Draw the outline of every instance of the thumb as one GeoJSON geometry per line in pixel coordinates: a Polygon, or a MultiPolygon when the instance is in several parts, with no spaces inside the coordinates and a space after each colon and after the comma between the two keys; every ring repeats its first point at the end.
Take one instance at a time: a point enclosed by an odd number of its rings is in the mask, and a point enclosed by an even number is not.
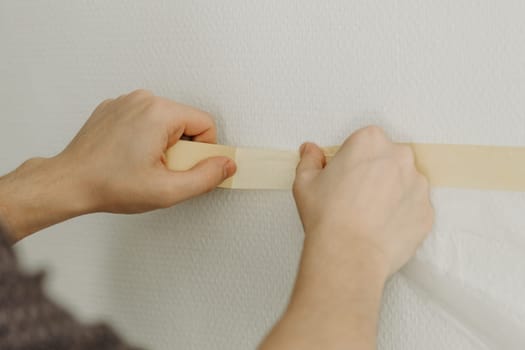
{"type": "Polygon", "coordinates": [[[236,169],[235,163],[232,159],[225,157],[211,157],[201,161],[188,170],[176,172],[172,175],[172,180],[171,185],[175,192],[175,200],[178,202],[211,191],[229,177],[235,173],[236,169]]]}
{"type": "Polygon", "coordinates": [[[326,160],[323,152],[316,144],[307,142],[302,145],[300,149],[300,157],[301,157],[296,169],[296,177],[304,178],[305,177],[309,178],[314,176],[318,174],[324,167],[326,163],[326,160]]]}

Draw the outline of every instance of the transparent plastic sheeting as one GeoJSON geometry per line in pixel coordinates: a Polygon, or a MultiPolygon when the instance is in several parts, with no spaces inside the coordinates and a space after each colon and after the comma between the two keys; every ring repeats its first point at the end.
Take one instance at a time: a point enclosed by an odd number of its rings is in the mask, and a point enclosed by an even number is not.
{"type": "Polygon", "coordinates": [[[460,281],[439,272],[431,265],[418,258],[414,258],[403,268],[402,273],[428,298],[436,304],[458,328],[462,329],[468,337],[489,349],[523,349],[525,342],[525,330],[521,327],[507,314],[501,311],[496,304],[487,297],[464,285],[460,281]]]}

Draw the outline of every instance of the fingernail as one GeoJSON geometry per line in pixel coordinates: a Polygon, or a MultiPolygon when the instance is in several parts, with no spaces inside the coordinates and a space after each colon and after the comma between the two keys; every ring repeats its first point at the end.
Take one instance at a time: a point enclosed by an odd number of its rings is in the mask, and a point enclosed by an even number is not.
{"type": "Polygon", "coordinates": [[[225,164],[223,168],[223,174],[224,178],[228,178],[228,177],[232,176],[235,171],[235,165],[233,161],[232,160],[228,160],[225,164]]]}

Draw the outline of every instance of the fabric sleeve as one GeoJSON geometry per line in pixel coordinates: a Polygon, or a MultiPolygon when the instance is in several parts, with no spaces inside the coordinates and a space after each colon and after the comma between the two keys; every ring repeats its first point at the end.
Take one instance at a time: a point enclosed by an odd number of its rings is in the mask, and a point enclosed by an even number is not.
{"type": "Polygon", "coordinates": [[[29,274],[21,270],[17,263],[15,254],[5,228],[0,227],[0,349],[7,350],[94,350],[139,350],[125,344],[109,326],[103,324],[91,325],[83,325],[73,317],[70,313],[47,297],[42,286],[43,274],[29,274]]]}

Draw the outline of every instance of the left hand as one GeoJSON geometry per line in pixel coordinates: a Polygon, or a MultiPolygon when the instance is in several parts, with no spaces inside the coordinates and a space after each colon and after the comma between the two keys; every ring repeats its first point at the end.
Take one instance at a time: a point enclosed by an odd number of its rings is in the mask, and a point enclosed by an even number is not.
{"type": "Polygon", "coordinates": [[[228,177],[232,176],[236,169],[233,160],[225,157],[214,157],[204,160],[188,171],[176,172],[169,170],[165,165],[164,152],[184,135],[200,142],[216,143],[216,127],[209,114],[191,107],[174,102],[165,98],[155,96],[145,90],[138,90],[127,95],[102,102],[66,149],[56,157],[66,166],[77,168],[74,172],[89,191],[85,194],[89,197],[90,211],[104,211],[118,213],[137,213],[171,206],[179,202],[212,190],[228,177]]]}
{"type": "Polygon", "coordinates": [[[94,212],[137,213],[171,206],[181,201],[210,191],[236,171],[235,163],[227,157],[214,157],[203,160],[187,171],[173,172],[165,166],[165,151],[184,135],[196,141],[211,143],[216,143],[216,130],[213,120],[207,113],[154,95],[144,90],[139,90],[112,100],[107,100],[100,104],[70,144],[59,154],[50,158],[31,158],[14,171],[0,178],[0,218],[10,230],[13,243],[36,231],[76,216],[94,212]]]}

